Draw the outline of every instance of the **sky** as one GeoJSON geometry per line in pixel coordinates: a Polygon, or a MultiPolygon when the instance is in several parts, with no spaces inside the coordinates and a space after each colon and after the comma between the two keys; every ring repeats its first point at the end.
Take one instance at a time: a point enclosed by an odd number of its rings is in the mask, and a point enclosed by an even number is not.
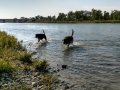
{"type": "Polygon", "coordinates": [[[28,17],[26,18],[34,17],[38,15],[46,17],[47,16],[51,16],[49,15],[54,16],[55,14],[56,18],[59,14],[59,13],[63,13],[67,14],[70,11],[74,11],[72,12],[83,10],[91,11],[92,8],[93,10],[93,8],[98,10],[99,8],[99,10],[111,12],[113,10],[120,10],[120,0],[0,0],[0,19],[10,19],[17,18],[19,19],[21,17],[28,17]]]}

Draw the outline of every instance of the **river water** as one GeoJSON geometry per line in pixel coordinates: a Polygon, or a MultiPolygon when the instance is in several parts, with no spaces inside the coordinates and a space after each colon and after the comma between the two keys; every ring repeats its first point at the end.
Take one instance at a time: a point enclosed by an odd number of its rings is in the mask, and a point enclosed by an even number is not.
{"type": "Polygon", "coordinates": [[[50,64],[51,67],[60,68],[61,65],[65,64],[69,67],[68,68],[59,72],[60,76],[59,78],[64,81],[69,83],[75,87],[79,90],[82,87],[87,90],[119,90],[120,88],[120,24],[59,24],[39,23],[1,23],[0,25],[0,29],[1,31],[5,31],[10,34],[15,36],[19,41],[23,40],[23,44],[28,50],[34,52],[38,52],[32,57],[34,58],[38,58],[39,60],[44,59],[48,60],[50,64]],[[62,39],[67,35],[71,35],[72,31],[71,32],[72,28],[74,31],[74,36],[73,34],[74,39],[74,43],[68,48],[65,47],[62,43],[62,39]],[[43,33],[42,30],[44,30],[46,34],[48,41],[48,43],[42,43],[44,42],[38,43],[38,41],[36,37],[35,39],[35,34],[39,33],[43,33]]]}

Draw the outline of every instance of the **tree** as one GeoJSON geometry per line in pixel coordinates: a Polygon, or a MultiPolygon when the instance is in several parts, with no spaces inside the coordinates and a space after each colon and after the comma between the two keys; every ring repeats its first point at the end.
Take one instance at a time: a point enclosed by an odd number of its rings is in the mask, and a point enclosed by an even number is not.
{"type": "Polygon", "coordinates": [[[75,14],[71,11],[69,12],[68,12],[67,16],[67,20],[69,21],[73,21],[77,18],[75,18],[75,14]]]}
{"type": "Polygon", "coordinates": [[[92,9],[92,19],[95,20],[102,20],[102,12],[103,11],[99,10],[92,9]]]}
{"type": "Polygon", "coordinates": [[[84,11],[83,10],[81,11],[77,11],[75,12],[75,16],[77,21],[83,21],[84,19],[84,15],[83,17],[84,11]]]}
{"type": "Polygon", "coordinates": [[[52,17],[50,16],[48,16],[47,20],[50,21],[52,21],[52,17]]]}
{"type": "Polygon", "coordinates": [[[104,11],[104,17],[103,15],[104,19],[105,20],[109,20],[109,16],[110,18],[109,13],[109,12],[104,11]]]}
{"type": "Polygon", "coordinates": [[[38,15],[36,16],[35,17],[36,20],[40,20],[40,15],[38,15]]]}
{"type": "Polygon", "coordinates": [[[116,10],[112,11],[111,15],[111,19],[114,20],[120,20],[120,11],[116,10]]]}
{"type": "Polygon", "coordinates": [[[16,17],[15,19],[14,17],[13,22],[16,23],[18,19],[16,17]]]}
{"type": "Polygon", "coordinates": [[[61,13],[60,12],[57,18],[58,21],[66,21],[67,20],[66,15],[67,14],[61,13]]]}

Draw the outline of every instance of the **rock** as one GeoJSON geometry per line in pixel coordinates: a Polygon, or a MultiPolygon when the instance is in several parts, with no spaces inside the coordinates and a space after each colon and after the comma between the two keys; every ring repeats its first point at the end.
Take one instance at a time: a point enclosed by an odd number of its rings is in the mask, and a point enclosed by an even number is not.
{"type": "Polygon", "coordinates": [[[69,87],[68,85],[65,85],[65,90],[70,88],[69,87]]]}
{"type": "Polygon", "coordinates": [[[39,75],[39,73],[37,71],[34,76],[35,76],[35,77],[39,75]]]}
{"type": "Polygon", "coordinates": [[[61,81],[61,83],[65,83],[65,81],[61,81]]]}
{"type": "Polygon", "coordinates": [[[48,69],[49,74],[50,73],[53,73],[53,70],[52,69],[48,69]]]}
{"type": "Polygon", "coordinates": [[[32,82],[32,86],[35,87],[37,86],[37,83],[36,82],[32,82]]]}
{"type": "Polygon", "coordinates": [[[62,65],[62,69],[66,69],[67,67],[67,65],[62,65]]]}
{"type": "Polygon", "coordinates": [[[61,69],[57,69],[58,73],[60,70],[61,69]]]}

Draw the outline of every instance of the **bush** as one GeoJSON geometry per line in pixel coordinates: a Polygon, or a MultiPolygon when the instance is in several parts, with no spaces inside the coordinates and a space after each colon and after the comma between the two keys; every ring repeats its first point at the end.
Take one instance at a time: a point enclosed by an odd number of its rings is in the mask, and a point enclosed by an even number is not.
{"type": "Polygon", "coordinates": [[[33,66],[36,67],[34,68],[40,71],[46,72],[48,68],[49,65],[48,64],[46,60],[39,61],[37,60],[33,62],[33,66]]]}

